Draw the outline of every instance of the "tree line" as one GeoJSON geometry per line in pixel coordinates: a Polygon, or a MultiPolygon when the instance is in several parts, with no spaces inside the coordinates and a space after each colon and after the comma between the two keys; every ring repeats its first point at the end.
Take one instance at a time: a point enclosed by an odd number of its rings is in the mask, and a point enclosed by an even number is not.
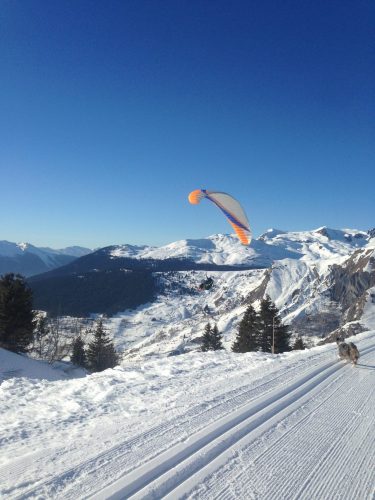
{"type": "Polygon", "coordinates": [[[261,301],[259,311],[256,311],[251,304],[248,306],[240,323],[237,335],[231,349],[235,352],[242,353],[252,351],[257,351],[279,353],[291,350],[290,343],[290,334],[288,326],[282,323],[278,309],[268,296],[261,301]]]}
{"type": "MultiPolygon", "coordinates": [[[[301,350],[306,348],[302,338],[298,337],[292,347],[290,343],[291,334],[288,325],[283,325],[279,311],[268,295],[261,301],[259,310],[257,312],[251,303],[249,304],[239,325],[237,334],[231,348],[232,352],[242,353],[256,351],[278,353],[294,350],[301,350]]],[[[223,349],[222,340],[222,336],[216,325],[212,328],[209,322],[205,327],[201,348],[202,351],[217,350],[223,349]]]]}
{"type": "Polygon", "coordinates": [[[119,363],[120,355],[115,349],[113,343],[104,330],[102,319],[98,322],[94,331],[87,331],[85,335],[90,334],[93,339],[86,346],[80,334],[75,338],[72,344],[63,341],[64,336],[58,319],[49,320],[45,317],[36,314],[33,310],[33,300],[32,291],[26,282],[23,276],[10,273],[0,277],[0,347],[18,353],[33,352],[41,358],[51,362],[69,355],[73,363],[93,371],[101,371],[115,366],[119,363]]]}

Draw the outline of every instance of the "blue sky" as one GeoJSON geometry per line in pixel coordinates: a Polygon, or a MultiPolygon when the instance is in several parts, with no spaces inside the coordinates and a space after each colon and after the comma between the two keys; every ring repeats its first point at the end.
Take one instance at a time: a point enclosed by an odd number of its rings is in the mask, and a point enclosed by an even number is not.
{"type": "Polygon", "coordinates": [[[110,1],[3,0],[0,13],[0,50],[1,70],[0,105],[1,239],[30,242],[39,246],[63,247],[74,244],[92,247],[121,243],[160,245],[183,238],[195,238],[232,230],[220,213],[207,202],[197,207],[189,205],[186,197],[192,189],[203,188],[228,191],[243,203],[256,237],[270,227],[288,230],[305,230],[323,226],[365,229],[375,226],[374,39],[375,4],[370,1],[313,1],[132,0],[110,1]]]}

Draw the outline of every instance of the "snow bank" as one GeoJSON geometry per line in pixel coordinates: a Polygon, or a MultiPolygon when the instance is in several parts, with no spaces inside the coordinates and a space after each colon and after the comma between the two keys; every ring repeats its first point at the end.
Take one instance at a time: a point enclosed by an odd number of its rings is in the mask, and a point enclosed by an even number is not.
{"type": "Polygon", "coordinates": [[[24,377],[30,379],[38,379],[52,381],[71,378],[82,377],[86,374],[82,369],[74,368],[71,364],[61,362],[52,364],[52,365],[44,361],[33,360],[25,355],[17,354],[0,348],[0,380],[10,379],[16,377],[24,377]]]}

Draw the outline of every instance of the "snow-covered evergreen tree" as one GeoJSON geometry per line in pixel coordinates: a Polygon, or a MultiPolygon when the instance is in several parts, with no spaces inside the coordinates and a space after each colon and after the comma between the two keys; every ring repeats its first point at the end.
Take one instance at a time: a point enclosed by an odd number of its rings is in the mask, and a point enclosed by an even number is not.
{"type": "Polygon", "coordinates": [[[72,347],[72,351],[71,362],[76,365],[82,367],[86,367],[87,363],[85,350],[84,347],[84,343],[81,337],[79,335],[74,341],[72,347]]]}
{"type": "Polygon", "coordinates": [[[252,351],[272,352],[273,336],[274,338],[275,353],[278,353],[290,350],[289,342],[290,334],[287,326],[282,324],[278,310],[275,305],[268,296],[261,301],[261,306],[258,314],[252,305],[249,305],[239,326],[238,332],[232,347],[232,351],[242,353],[252,351]]]}
{"type": "Polygon", "coordinates": [[[24,277],[17,274],[10,273],[1,277],[0,282],[0,346],[14,352],[26,352],[29,345],[33,341],[34,326],[35,320],[32,305],[32,292],[29,286],[27,285],[24,277]]]}
{"type": "Polygon", "coordinates": [[[246,310],[242,319],[239,325],[239,329],[236,337],[234,342],[232,346],[232,351],[236,352],[241,353],[258,350],[260,342],[259,341],[259,319],[257,314],[255,310],[251,304],[250,304],[246,310]]]}
{"type": "Polygon", "coordinates": [[[224,349],[222,342],[222,336],[218,329],[216,323],[213,328],[211,326],[209,322],[205,328],[205,332],[203,338],[201,349],[202,351],[215,350],[220,350],[224,349]]]}
{"type": "Polygon", "coordinates": [[[211,341],[212,331],[210,323],[207,323],[205,327],[205,329],[202,341],[201,350],[205,352],[211,349],[211,341]]]}
{"type": "Polygon", "coordinates": [[[33,345],[32,349],[41,359],[45,354],[46,348],[46,344],[48,344],[48,339],[50,332],[47,316],[41,316],[41,315],[37,318],[33,339],[33,345]]]}
{"type": "Polygon", "coordinates": [[[293,345],[293,350],[302,350],[306,349],[306,346],[302,338],[303,337],[297,337],[293,345]]]}
{"type": "Polygon", "coordinates": [[[223,350],[224,348],[222,342],[222,335],[219,331],[217,325],[215,324],[212,330],[211,339],[211,349],[214,350],[223,350]]]}
{"type": "Polygon", "coordinates": [[[94,335],[94,340],[88,345],[87,354],[86,352],[88,368],[95,372],[104,370],[108,368],[112,368],[118,364],[119,360],[119,355],[116,351],[112,342],[108,337],[104,329],[102,320],[100,320],[97,325],[94,335]]]}
{"type": "Polygon", "coordinates": [[[259,318],[260,331],[259,329],[260,349],[264,352],[272,352],[273,341],[274,343],[274,352],[279,353],[289,351],[290,347],[289,343],[290,335],[287,325],[283,325],[279,315],[279,311],[268,295],[261,301],[261,304],[259,318]]]}

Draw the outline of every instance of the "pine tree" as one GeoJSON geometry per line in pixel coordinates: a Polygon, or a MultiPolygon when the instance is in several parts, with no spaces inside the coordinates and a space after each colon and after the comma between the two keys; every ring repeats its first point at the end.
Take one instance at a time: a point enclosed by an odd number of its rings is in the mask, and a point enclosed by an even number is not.
{"type": "Polygon", "coordinates": [[[275,334],[275,353],[279,353],[286,352],[291,350],[290,342],[290,338],[291,334],[289,331],[289,329],[288,325],[283,325],[280,320],[280,325],[276,327],[275,334]]]}
{"type": "Polygon", "coordinates": [[[222,342],[222,336],[218,329],[216,324],[212,329],[209,322],[205,327],[205,332],[203,338],[201,349],[202,351],[215,350],[220,350],[224,349],[222,342]]]}
{"type": "Polygon", "coordinates": [[[94,335],[94,340],[89,345],[87,351],[87,364],[90,369],[95,372],[102,371],[108,368],[112,368],[118,364],[119,360],[119,354],[115,350],[113,343],[107,336],[104,330],[102,320],[100,320],[97,325],[94,335]]]}
{"type": "Polygon", "coordinates": [[[34,331],[33,344],[32,350],[41,358],[45,355],[46,347],[48,343],[48,339],[50,332],[48,321],[46,316],[39,316],[35,321],[36,326],[34,331]]]}
{"type": "Polygon", "coordinates": [[[26,283],[24,277],[12,273],[4,275],[0,279],[0,345],[6,349],[16,352],[26,352],[29,345],[33,341],[34,321],[34,313],[32,307],[32,292],[26,283]]]}
{"type": "Polygon", "coordinates": [[[257,314],[255,310],[251,304],[250,304],[246,310],[242,320],[241,320],[236,338],[232,346],[232,351],[240,353],[254,351],[258,350],[259,346],[259,319],[257,314]]]}
{"type": "Polygon", "coordinates": [[[305,350],[306,348],[306,346],[302,338],[303,337],[297,337],[293,346],[293,350],[305,350]]]}
{"type": "Polygon", "coordinates": [[[261,301],[260,314],[259,316],[260,320],[260,349],[264,352],[272,352],[273,338],[274,340],[274,352],[277,353],[285,352],[290,350],[289,342],[290,334],[287,325],[283,325],[280,318],[278,310],[275,305],[271,300],[269,296],[265,296],[267,297],[261,301]]]}
{"type": "Polygon", "coordinates": [[[201,349],[203,352],[207,351],[211,349],[211,341],[212,331],[210,323],[206,323],[208,324],[205,327],[205,329],[202,342],[201,349]]]}
{"type": "Polygon", "coordinates": [[[223,350],[224,348],[222,344],[222,335],[218,330],[216,323],[212,330],[211,337],[211,349],[214,350],[223,350]]]}
{"type": "Polygon", "coordinates": [[[71,362],[76,365],[82,367],[86,367],[87,362],[86,357],[86,355],[84,347],[84,343],[81,337],[79,335],[74,341],[72,347],[72,351],[71,362]]]}
{"type": "Polygon", "coordinates": [[[274,328],[276,332],[277,315],[277,311],[269,296],[267,296],[261,301],[260,312],[260,348],[262,352],[271,352],[272,350],[273,334],[274,328]]]}

